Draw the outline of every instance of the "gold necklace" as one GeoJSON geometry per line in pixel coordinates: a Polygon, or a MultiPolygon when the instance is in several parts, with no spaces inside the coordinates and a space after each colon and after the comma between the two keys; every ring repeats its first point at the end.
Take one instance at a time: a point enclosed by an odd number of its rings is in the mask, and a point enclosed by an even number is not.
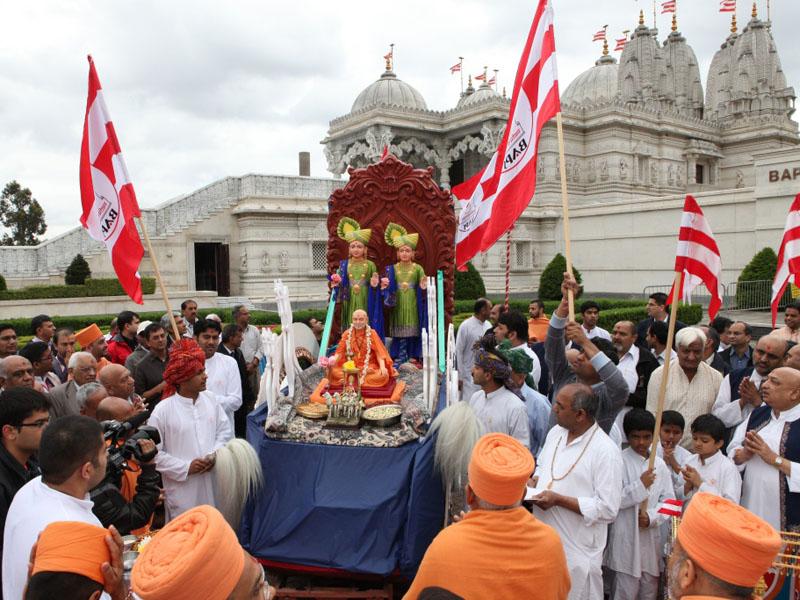
{"type": "Polygon", "coordinates": [[[599,428],[599,426],[595,424],[595,428],[588,439],[576,461],[572,464],[563,476],[557,477],[554,474],[554,465],[560,443],[564,436],[559,437],[551,462],[550,469],[551,479],[547,486],[548,490],[552,489],[553,483],[565,479],[574,469],[583,457],[595,434],[599,428]]]}

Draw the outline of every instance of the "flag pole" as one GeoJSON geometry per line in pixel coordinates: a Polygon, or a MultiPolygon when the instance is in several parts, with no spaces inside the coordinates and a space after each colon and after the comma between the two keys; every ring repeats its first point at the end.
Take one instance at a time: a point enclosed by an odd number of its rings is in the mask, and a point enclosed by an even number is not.
{"type": "Polygon", "coordinates": [[[513,222],[507,232],[506,247],[506,260],[505,283],[505,298],[504,305],[506,312],[509,306],[510,286],[510,273],[511,251],[511,245],[512,233],[514,226],[513,222]]]}
{"type": "MultiPolygon", "coordinates": [[[[662,377],[661,378],[658,397],[654,435],[649,457],[648,468],[652,470],[654,468],[658,445],[660,440],[660,429],[662,420],[664,405],[670,370],[673,344],[677,318],[679,299],[683,277],[683,272],[682,270],[675,273],[672,296],[673,298],[672,309],[669,315],[668,331],[662,377]]],[[[647,498],[641,503],[640,508],[642,512],[646,511],[648,504],[647,498]]]]}
{"type": "Polygon", "coordinates": [[[459,71],[460,75],[461,88],[461,92],[462,96],[464,92],[463,77],[463,57],[459,57],[460,62],[459,63],[460,67],[459,71]]]}
{"type": "Polygon", "coordinates": [[[144,220],[140,216],[136,218],[140,226],[145,242],[150,260],[154,270],[155,277],[162,295],[169,318],[176,343],[181,338],[171,307],[169,299],[160,271],[156,257],[149,236],[144,220]]]}
{"type": "MultiPolygon", "coordinates": [[[[569,205],[566,174],[565,151],[562,118],[562,114],[560,110],[556,115],[556,120],[558,137],[559,155],[560,174],[562,201],[562,214],[565,246],[566,272],[573,274],[572,264],[569,215],[569,205]]],[[[574,296],[572,288],[568,292],[569,321],[575,321],[574,296]]]]}

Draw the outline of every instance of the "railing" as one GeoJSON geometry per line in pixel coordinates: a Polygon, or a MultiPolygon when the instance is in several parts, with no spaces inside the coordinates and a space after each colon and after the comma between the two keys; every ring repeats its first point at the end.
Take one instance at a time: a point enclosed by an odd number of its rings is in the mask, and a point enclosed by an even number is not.
{"type": "MultiPolygon", "coordinates": [[[[773,281],[765,280],[734,282],[723,284],[723,310],[767,310],[771,308],[772,286],[773,281]]],[[[699,286],[692,295],[692,301],[707,307],[710,301],[710,296],[704,286],[699,286]]],[[[788,285],[786,290],[779,304],[779,310],[785,309],[786,304],[794,300],[799,290],[788,285]]],[[[642,293],[646,299],[653,293],[662,292],[669,295],[672,285],[645,286],[642,293]]]]}

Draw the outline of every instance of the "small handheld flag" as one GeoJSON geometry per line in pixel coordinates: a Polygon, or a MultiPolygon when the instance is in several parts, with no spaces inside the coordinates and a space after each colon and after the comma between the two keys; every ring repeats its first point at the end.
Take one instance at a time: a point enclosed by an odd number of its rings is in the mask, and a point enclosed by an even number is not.
{"type": "Polygon", "coordinates": [[[684,502],[676,499],[669,499],[669,498],[658,504],[657,513],[675,517],[680,517],[682,514],[683,506],[684,502]]]}

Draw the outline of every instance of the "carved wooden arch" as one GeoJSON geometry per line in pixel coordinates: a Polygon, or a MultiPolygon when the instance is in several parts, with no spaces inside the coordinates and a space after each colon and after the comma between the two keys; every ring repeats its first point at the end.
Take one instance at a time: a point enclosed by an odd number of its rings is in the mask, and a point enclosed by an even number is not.
{"type": "MultiPolygon", "coordinates": [[[[327,261],[329,274],[335,272],[341,260],[347,257],[349,247],[336,233],[337,225],[342,217],[352,217],[364,228],[372,228],[372,234],[368,249],[368,257],[373,260],[381,273],[397,261],[395,249],[386,244],[383,236],[387,223],[396,222],[411,232],[419,232],[419,241],[415,254],[415,261],[423,266],[427,275],[434,276],[437,270],[443,271],[445,315],[447,325],[454,312],[454,278],[456,221],[453,203],[449,193],[441,189],[433,179],[434,168],[418,169],[390,154],[380,161],[363,168],[348,168],[349,181],[345,187],[334,191],[329,200],[327,261]]],[[[338,331],[338,310],[334,330],[338,331]]]]}

